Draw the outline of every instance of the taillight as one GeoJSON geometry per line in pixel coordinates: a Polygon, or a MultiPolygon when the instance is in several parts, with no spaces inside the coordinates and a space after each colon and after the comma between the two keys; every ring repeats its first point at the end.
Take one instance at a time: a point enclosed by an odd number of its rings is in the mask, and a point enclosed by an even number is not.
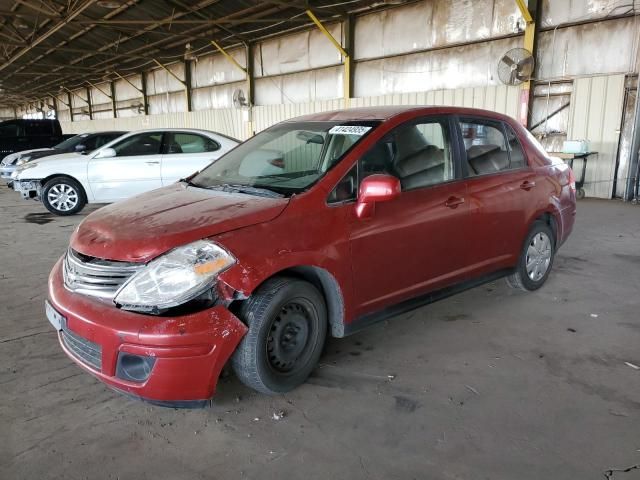
{"type": "Polygon", "coordinates": [[[569,186],[572,192],[576,193],[576,183],[575,176],[573,171],[569,166],[569,186]]]}

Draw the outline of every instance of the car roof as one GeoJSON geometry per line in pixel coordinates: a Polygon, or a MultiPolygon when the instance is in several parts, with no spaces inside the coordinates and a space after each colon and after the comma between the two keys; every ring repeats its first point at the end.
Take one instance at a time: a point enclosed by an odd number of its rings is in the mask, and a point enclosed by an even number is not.
{"type": "Polygon", "coordinates": [[[131,134],[145,133],[158,132],[177,132],[198,133],[208,135],[214,135],[220,137],[222,137],[237,143],[240,143],[240,140],[234,138],[228,135],[218,132],[204,129],[182,128],[154,128],[150,129],[133,130],[126,133],[131,134]]]}
{"type": "Polygon", "coordinates": [[[353,108],[314,113],[294,118],[288,121],[356,121],[377,120],[384,121],[401,114],[414,111],[426,114],[434,114],[438,113],[442,114],[477,115],[503,120],[511,120],[511,118],[496,112],[485,110],[472,108],[449,106],[416,106],[397,105],[393,106],[377,106],[353,108]]]}

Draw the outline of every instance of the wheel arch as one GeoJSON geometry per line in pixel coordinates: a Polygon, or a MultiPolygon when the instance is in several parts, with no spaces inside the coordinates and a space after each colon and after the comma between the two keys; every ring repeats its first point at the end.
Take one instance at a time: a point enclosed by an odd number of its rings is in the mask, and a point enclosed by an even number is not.
{"type": "Polygon", "coordinates": [[[68,174],[64,174],[56,173],[57,174],[52,174],[40,180],[40,183],[43,189],[46,183],[53,179],[58,177],[67,178],[76,182],[80,186],[82,195],[84,196],[84,200],[88,203],[88,196],[86,188],[80,180],[68,174]]]}
{"type": "Polygon", "coordinates": [[[331,336],[340,338],[345,336],[345,310],[344,299],[341,287],[336,279],[330,272],[323,268],[311,265],[299,265],[286,268],[275,272],[258,284],[253,290],[254,291],[271,278],[285,276],[297,278],[307,281],[316,287],[324,297],[326,303],[329,326],[331,336]]]}
{"type": "Polygon", "coordinates": [[[560,239],[559,236],[558,222],[555,216],[555,212],[547,211],[540,214],[533,220],[532,224],[536,221],[541,221],[549,226],[552,231],[553,235],[554,247],[558,245],[560,239]]]}

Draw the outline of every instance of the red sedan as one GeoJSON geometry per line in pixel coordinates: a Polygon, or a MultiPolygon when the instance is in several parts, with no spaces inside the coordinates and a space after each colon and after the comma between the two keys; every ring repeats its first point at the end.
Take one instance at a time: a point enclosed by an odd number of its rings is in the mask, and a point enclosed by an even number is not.
{"type": "Polygon", "coordinates": [[[550,158],[525,128],[506,116],[473,109],[421,107],[378,107],[319,113],[283,122],[265,130],[188,179],[98,210],[86,218],[74,233],[67,253],[57,262],[50,276],[47,316],[57,329],[63,350],[83,368],[118,391],[160,404],[189,407],[203,404],[213,395],[220,372],[229,359],[238,377],[249,387],[268,394],[287,392],[306,380],[318,362],[326,336],[344,337],[372,323],[504,275],[513,288],[534,290],[542,286],[550,273],[555,253],[572,231],[576,211],[574,175],[564,163],[550,158]]]}

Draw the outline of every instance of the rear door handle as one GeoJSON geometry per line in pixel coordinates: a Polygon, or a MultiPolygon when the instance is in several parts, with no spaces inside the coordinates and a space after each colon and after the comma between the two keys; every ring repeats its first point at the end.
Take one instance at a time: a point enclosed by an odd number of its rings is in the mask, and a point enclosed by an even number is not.
{"type": "Polygon", "coordinates": [[[446,207],[454,209],[465,202],[464,198],[460,197],[450,196],[445,203],[446,207]]]}
{"type": "Polygon", "coordinates": [[[524,181],[520,186],[521,189],[528,191],[532,189],[532,188],[536,186],[536,182],[524,181]]]}
{"type": "Polygon", "coordinates": [[[158,161],[146,161],[145,163],[149,165],[155,165],[161,163],[158,161]]]}

